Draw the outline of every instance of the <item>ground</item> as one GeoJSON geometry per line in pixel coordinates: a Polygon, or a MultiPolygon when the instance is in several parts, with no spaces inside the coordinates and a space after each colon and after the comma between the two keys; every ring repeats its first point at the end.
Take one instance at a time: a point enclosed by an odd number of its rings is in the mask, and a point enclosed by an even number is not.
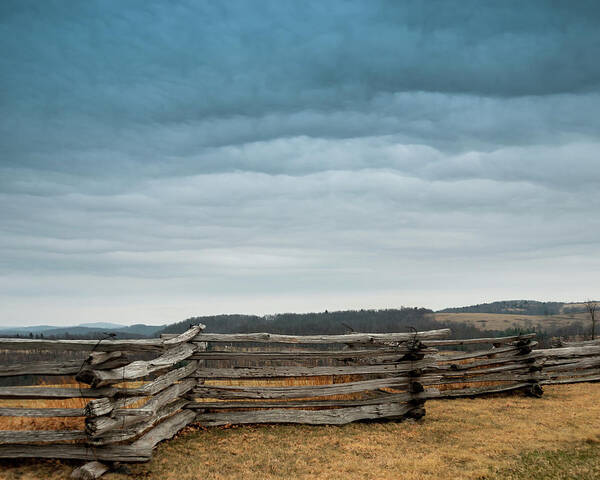
{"type": "Polygon", "coordinates": [[[549,316],[539,315],[501,314],[479,313],[435,313],[434,318],[441,322],[445,322],[466,323],[481,329],[496,330],[505,330],[511,328],[515,328],[530,329],[535,327],[540,330],[554,329],[560,327],[565,327],[575,322],[585,325],[589,325],[589,317],[587,313],[548,315],[549,316]]]}
{"type": "MultiPolygon", "coordinates": [[[[276,425],[202,429],[190,426],[175,439],[159,445],[151,462],[128,467],[130,473],[119,472],[106,475],[105,480],[145,479],[149,480],[286,479],[462,479],[485,480],[514,479],[600,479],[600,384],[578,384],[546,387],[544,397],[539,399],[515,395],[487,398],[427,401],[427,416],[419,422],[357,423],[340,427],[276,425]]],[[[0,461],[0,479],[67,479],[72,468],[81,462],[37,461],[0,461]]]]}

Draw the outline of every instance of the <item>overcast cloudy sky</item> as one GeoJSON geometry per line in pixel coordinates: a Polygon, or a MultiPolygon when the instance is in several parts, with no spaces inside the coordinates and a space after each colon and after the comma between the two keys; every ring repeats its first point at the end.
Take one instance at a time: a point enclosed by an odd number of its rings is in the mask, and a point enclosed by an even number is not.
{"type": "Polygon", "coordinates": [[[511,298],[578,300],[600,296],[600,5],[595,1],[313,1],[1,1],[0,6],[0,325],[67,324],[94,321],[165,323],[196,315],[231,312],[261,313],[410,305],[437,308],[511,298]]]}

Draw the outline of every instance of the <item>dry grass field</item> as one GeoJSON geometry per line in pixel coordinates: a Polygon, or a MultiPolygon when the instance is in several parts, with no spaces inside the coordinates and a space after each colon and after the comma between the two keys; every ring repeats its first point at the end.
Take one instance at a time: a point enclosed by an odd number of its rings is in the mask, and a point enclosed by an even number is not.
{"type": "Polygon", "coordinates": [[[590,322],[587,313],[564,314],[552,315],[547,316],[539,315],[503,314],[479,313],[435,313],[434,316],[437,321],[445,322],[466,323],[481,329],[496,330],[504,330],[510,328],[528,328],[537,327],[543,329],[553,328],[567,326],[574,322],[580,322],[586,325],[590,322]]]}
{"type": "MultiPolygon", "coordinates": [[[[109,480],[142,479],[178,480],[207,479],[336,479],[344,478],[371,479],[462,479],[485,480],[514,479],[600,479],[600,384],[579,384],[547,387],[542,399],[513,395],[484,398],[428,401],[426,418],[418,422],[358,423],[340,427],[273,425],[206,429],[189,427],[174,440],[160,444],[151,463],[128,466],[128,472],[111,473],[102,478],[109,480]]],[[[64,479],[78,462],[0,460],[0,479],[64,479]]]]}
{"type": "MultiPolygon", "coordinates": [[[[0,416],[0,430],[74,430],[83,429],[85,426],[83,417],[16,417],[0,416]]],[[[67,399],[46,399],[42,400],[36,399],[0,399],[0,407],[27,408],[84,408],[90,399],[82,398],[69,398],[67,399]]],[[[44,387],[71,388],[87,388],[87,385],[78,383],[73,379],[66,377],[58,384],[56,380],[49,382],[43,381],[33,386],[44,387]]],[[[143,385],[143,381],[127,382],[114,384],[118,387],[126,387],[133,388],[143,385]]],[[[141,406],[139,401],[123,408],[135,408],[141,406]]]]}
{"type": "MultiPolygon", "coordinates": [[[[84,418],[54,417],[47,418],[25,417],[8,417],[0,416],[0,430],[75,430],[84,428],[84,418]]],[[[71,398],[69,399],[55,399],[35,400],[13,399],[4,399],[0,400],[0,407],[27,408],[84,408],[90,399],[82,398],[71,398]]],[[[75,382],[66,380],[60,383],[41,382],[38,386],[43,387],[72,387],[77,388],[81,385],[75,382]]]]}

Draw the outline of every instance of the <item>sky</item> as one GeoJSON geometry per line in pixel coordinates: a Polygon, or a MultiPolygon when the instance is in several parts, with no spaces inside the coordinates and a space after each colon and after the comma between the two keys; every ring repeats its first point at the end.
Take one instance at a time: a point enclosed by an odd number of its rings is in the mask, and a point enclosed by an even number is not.
{"type": "Polygon", "coordinates": [[[161,324],[203,314],[299,312],[357,308],[448,307],[506,299],[576,301],[600,297],[600,5],[595,1],[262,1],[1,1],[0,8],[0,325],[71,324],[94,321],[161,324]]]}

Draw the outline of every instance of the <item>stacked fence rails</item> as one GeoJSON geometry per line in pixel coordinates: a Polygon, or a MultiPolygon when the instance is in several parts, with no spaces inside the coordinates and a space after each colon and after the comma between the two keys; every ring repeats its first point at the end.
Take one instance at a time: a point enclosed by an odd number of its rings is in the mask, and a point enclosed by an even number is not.
{"type": "Polygon", "coordinates": [[[541,350],[537,350],[544,356],[544,362],[542,370],[544,378],[539,382],[544,385],[555,384],[563,384],[600,381],[600,340],[592,340],[590,341],[575,342],[561,341],[560,343],[561,347],[541,350]]]}
{"type": "Polygon", "coordinates": [[[0,349],[15,351],[21,350],[47,352],[79,351],[88,353],[83,361],[34,362],[0,366],[0,375],[4,377],[22,375],[67,376],[74,377],[69,386],[22,386],[0,387],[0,398],[14,405],[0,408],[0,417],[72,417],[80,420],[80,428],[65,430],[0,430],[0,458],[23,458],[28,457],[117,461],[146,461],[150,459],[153,447],[160,441],[170,437],[194,419],[194,412],[182,408],[187,401],[182,397],[196,385],[195,379],[187,378],[197,367],[196,361],[187,361],[197,348],[187,341],[204,327],[199,325],[172,339],[114,340],[66,340],[0,339],[0,349]],[[48,408],[43,406],[59,399],[68,404],[70,399],[87,399],[83,408],[48,408]],[[134,357],[154,357],[149,360],[133,360],[134,357]]]}
{"type": "Polygon", "coordinates": [[[533,349],[537,343],[533,340],[535,333],[518,336],[456,340],[433,340],[425,342],[428,347],[441,347],[448,348],[490,344],[487,348],[458,352],[454,351],[440,352],[434,365],[428,367],[422,378],[422,383],[427,387],[434,387],[438,389],[440,398],[467,397],[519,390],[535,396],[542,396],[542,385],[600,381],[600,340],[573,342],[559,340],[560,348],[540,349],[533,349]]]}
{"type": "Polygon", "coordinates": [[[425,386],[438,388],[440,398],[464,397],[517,390],[524,390],[531,394],[538,396],[542,393],[539,383],[542,378],[540,371],[542,367],[544,352],[531,350],[538,343],[533,340],[535,333],[517,336],[456,340],[434,340],[424,342],[431,347],[451,347],[478,346],[489,345],[488,347],[470,351],[457,351],[442,352],[437,356],[435,365],[428,368],[422,379],[425,386]]]}
{"type": "Polygon", "coordinates": [[[300,336],[269,334],[198,334],[194,340],[199,349],[191,358],[201,362],[194,376],[199,380],[187,408],[197,410],[196,423],[207,426],[252,423],[342,424],[359,420],[418,418],[423,417],[425,400],[438,395],[436,390],[425,391],[420,380],[423,371],[435,362],[436,349],[425,347],[423,341],[447,336],[450,330],[408,333],[325,335],[300,336]]]}
{"type": "Polygon", "coordinates": [[[100,462],[148,462],[155,446],[192,422],[208,425],[239,423],[272,423],[341,424],[358,420],[419,418],[424,415],[424,400],[438,395],[434,389],[425,390],[420,380],[422,373],[435,362],[436,348],[426,347],[423,342],[448,336],[449,330],[407,333],[298,336],[265,334],[204,334],[202,325],[197,325],[180,335],[165,335],[159,339],[127,340],[76,340],[0,339],[0,350],[45,352],[81,351],[84,360],[58,360],[0,365],[0,377],[30,377],[34,375],[71,377],[71,384],[55,386],[0,386],[0,417],[75,418],[79,427],[68,429],[0,430],[0,458],[47,458],[92,460],[75,473],[81,478],[92,478],[107,470],[100,462]],[[85,399],[79,408],[48,408],[48,402],[67,402],[71,399],[85,399]]]}
{"type": "Polygon", "coordinates": [[[535,350],[534,334],[495,338],[447,340],[449,329],[407,333],[353,333],[342,335],[284,335],[263,333],[233,334],[204,333],[200,324],[179,335],[164,335],[160,338],[137,340],[76,340],[0,339],[0,352],[35,351],[34,357],[45,361],[0,364],[0,378],[28,380],[35,376],[72,378],[70,385],[0,386],[0,420],[12,417],[28,419],[73,419],[70,428],[0,429],[0,459],[29,457],[94,460],[77,471],[80,478],[95,478],[107,469],[103,462],[137,462],[150,460],[154,447],[192,422],[206,426],[257,423],[341,424],[355,421],[392,420],[423,417],[426,399],[461,397],[521,390],[540,397],[543,385],[600,380],[600,342],[565,343],[559,348],[535,350]],[[70,354],[50,360],[52,353],[75,352],[82,359],[70,354]],[[78,406],[68,402],[78,398],[78,406]]]}

